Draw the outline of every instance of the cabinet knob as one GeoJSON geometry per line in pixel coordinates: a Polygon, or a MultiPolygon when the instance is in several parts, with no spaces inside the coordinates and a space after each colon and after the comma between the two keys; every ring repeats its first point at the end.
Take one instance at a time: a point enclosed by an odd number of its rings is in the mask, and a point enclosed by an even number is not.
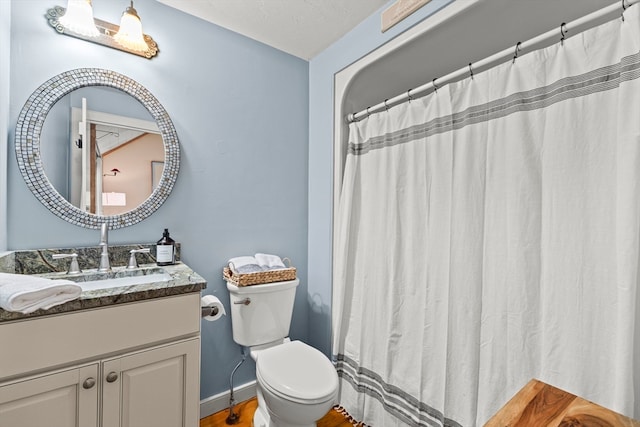
{"type": "Polygon", "coordinates": [[[84,389],[90,389],[96,384],[96,380],[92,377],[89,377],[84,381],[82,386],[83,386],[84,389]]]}
{"type": "Polygon", "coordinates": [[[115,382],[118,378],[118,374],[115,372],[110,372],[106,377],[106,381],[110,383],[111,383],[115,382]]]}

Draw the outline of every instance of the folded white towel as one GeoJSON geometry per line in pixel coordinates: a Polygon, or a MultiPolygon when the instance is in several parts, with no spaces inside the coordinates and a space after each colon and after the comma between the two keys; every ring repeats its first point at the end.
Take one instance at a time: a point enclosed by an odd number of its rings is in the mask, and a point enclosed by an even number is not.
{"type": "Polygon", "coordinates": [[[52,307],[78,298],[82,292],[82,288],[77,284],[68,280],[54,280],[33,276],[17,274],[4,273],[0,273],[0,307],[8,311],[14,311],[26,314],[33,312],[39,309],[48,309],[52,307]]]}
{"type": "Polygon", "coordinates": [[[232,270],[239,273],[250,273],[262,271],[264,269],[260,266],[255,258],[251,256],[241,256],[229,259],[228,263],[232,270]]]}
{"type": "Polygon", "coordinates": [[[272,270],[277,269],[286,268],[282,260],[279,256],[275,255],[259,253],[255,253],[255,258],[257,262],[263,269],[268,270],[272,270]]]}
{"type": "Polygon", "coordinates": [[[234,267],[237,268],[247,265],[257,265],[258,263],[256,259],[252,256],[238,256],[240,257],[235,257],[228,260],[229,264],[233,264],[234,267]]]}

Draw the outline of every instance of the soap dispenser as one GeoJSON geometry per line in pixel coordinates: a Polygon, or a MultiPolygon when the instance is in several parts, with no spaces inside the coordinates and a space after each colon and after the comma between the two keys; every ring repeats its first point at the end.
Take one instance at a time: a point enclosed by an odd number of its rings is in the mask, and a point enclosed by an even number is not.
{"type": "Polygon", "coordinates": [[[169,231],[165,228],[163,233],[163,237],[157,242],[156,247],[156,261],[158,266],[162,266],[171,265],[175,264],[175,242],[169,235],[169,231]]]}

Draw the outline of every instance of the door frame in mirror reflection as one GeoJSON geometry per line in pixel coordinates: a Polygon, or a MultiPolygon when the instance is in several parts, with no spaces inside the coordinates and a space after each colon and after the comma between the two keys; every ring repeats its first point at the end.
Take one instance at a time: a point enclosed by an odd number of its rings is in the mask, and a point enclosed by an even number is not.
{"type": "Polygon", "coordinates": [[[44,83],[33,92],[20,112],[16,126],[15,139],[16,156],[19,168],[27,186],[38,200],[54,214],[71,223],[82,227],[96,229],[106,222],[111,230],[136,224],[151,215],[165,202],[172,190],[178,175],[180,159],[180,151],[179,142],[175,128],[167,112],[157,99],[143,86],[131,78],[110,70],[91,68],[83,68],[68,71],[55,76],[44,83]],[[121,214],[111,215],[98,215],[87,212],[70,203],[51,184],[44,171],[40,154],[40,133],[48,113],[56,102],[69,93],[77,89],[92,86],[103,86],[118,89],[137,99],[147,110],[155,121],[162,137],[164,148],[164,169],[158,185],[148,198],[137,207],[121,214]]]}
{"type": "MultiPolygon", "coordinates": [[[[104,214],[102,205],[103,195],[103,181],[105,174],[109,174],[110,169],[103,170],[102,163],[103,156],[107,156],[117,148],[112,146],[97,148],[95,139],[101,136],[95,136],[95,130],[98,126],[116,128],[122,131],[132,131],[142,133],[142,135],[153,134],[161,135],[157,124],[152,121],[91,110],[90,105],[83,112],[85,101],[82,108],[71,107],[70,140],[69,196],[67,198],[71,204],[87,212],[100,215],[104,214]],[[80,127],[88,129],[81,138],[80,127]],[[83,142],[79,148],[77,142],[81,139],[83,142]]],[[[139,179],[130,181],[139,175],[149,176],[146,167],[146,159],[138,156],[128,161],[136,170],[135,175],[129,174],[128,182],[119,190],[133,190],[134,195],[143,191],[145,200],[154,190],[148,186],[148,179],[139,179]],[[132,184],[137,188],[130,188],[132,184]]],[[[128,204],[107,208],[108,214],[119,214],[130,210],[131,196],[128,204]]],[[[135,144],[148,143],[147,139],[138,142],[134,140],[119,143],[123,146],[131,143],[135,144]]],[[[134,200],[141,200],[134,196],[134,200]]],[[[160,169],[159,180],[162,173],[160,169]]],[[[164,163],[163,153],[161,157],[164,163]]],[[[123,147],[127,149],[132,147],[123,147]]]]}

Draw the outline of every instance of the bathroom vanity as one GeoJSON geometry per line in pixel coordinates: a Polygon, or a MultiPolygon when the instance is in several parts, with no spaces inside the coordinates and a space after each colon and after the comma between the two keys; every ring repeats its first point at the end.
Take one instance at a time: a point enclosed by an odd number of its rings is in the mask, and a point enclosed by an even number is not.
{"type": "MultiPolygon", "coordinates": [[[[207,286],[205,280],[183,263],[160,267],[156,266],[155,245],[108,246],[107,231],[134,225],[152,215],[170,195],[179,172],[180,146],[176,130],[167,112],[157,99],[141,84],[112,70],[81,68],[55,75],[36,89],[19,114],[15,132],[16,159],[27,186],[38,200],[53,214],[72,224],[88,229],[101,229],[100,247],[19,251],[0,254],[0,272],[42,276],[51,279],[68,279],[78,282],[83,290],[79,299],[28,314],[0,311],[0,426],[21,427],[47,426],[104,427],[136,426],[197,427],[199,419],[200,321],[200,291],[207,286]],[[100,178],[111,175],[103,171],[102,158],[94,153],[108,150],[97,139],[98,126],[118,124],[129,130],[160,134],[165,154],[146,153],[152,161],[149,180],[139,180],[127,188],[130,200],[136,194],[134,202],[114,212],[104,209],[107,187],[100,178]],[[57,161],[63,153],[71,153],[64,161],[57,161]],[[74,130],[64,137],[67,129],[74,130]]],[[[124,146],[139,135],[132,134],[117,143],[124,146]]]]}
{"type": "MultiPolygon", "coordinates": [[[[200,316],[200,290],[206,287],[206,281],[183,263],[163,267],[165,275],[160,280],[156,264],[141,265],[135,272],[116,268],[105,281],[107,288],[95,287],[95,276],[90,276],[92,289],[84,290],[79,299],[55,307],[26,315],[0,310],[0,426],[18,426],[94,427],[139,426],[196,427],[199,422],[200,316]],[[117,281],[129,274],[140,277],[146,276],[150,280],[117,281]]],[[[0,261],[0,270],[6,271],[12,267],[4,256],[0,261]]],[[[19,263],[14,260],[14,268],[20,268],[19,263]]]]}

